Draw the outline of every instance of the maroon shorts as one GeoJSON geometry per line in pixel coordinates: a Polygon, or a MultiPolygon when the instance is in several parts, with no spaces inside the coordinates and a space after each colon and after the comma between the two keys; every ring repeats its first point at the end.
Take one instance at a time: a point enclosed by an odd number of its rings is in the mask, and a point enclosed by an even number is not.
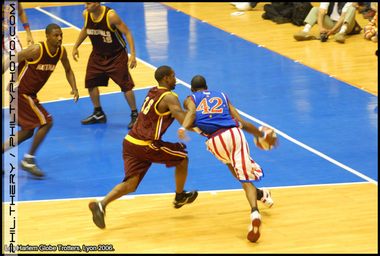
{"type": "Polygon", "coordinates": [[[31,130],[35,128],[46,124],[52,122],[52,117],[40,103],[38,99],[25,94],[20,94],[19,92],[18,97],[18,125],[24,130],[31,130]]]}
{"type": "Polygon", "coordinates": [[[134,86],[133,80],[129,72],[128,63],[128,55],[125,49],[112,56],[103,56],[92,52],[90,56],[88,61],[85,82],[85,88],[92,88],[100,86],[108,86],[108,81],[110,77],[121,89],[124,92],[132,90],[134,86]]]}
{"type": "Polygon", "coordinates": [[[182,143],[173,143],[161,141],[155,141],[151,144],[147,146],[143,146],[134,144],[124,139],[123,142],[123,155],[125,176],[123,181],[125,181],[129,178],[136,175],[140,175],[139,184],[152,164],[153,163],[157,163],[164,164],[168,167],[176,166],[182,162],[187,156],[186,145],[182,143]]]}

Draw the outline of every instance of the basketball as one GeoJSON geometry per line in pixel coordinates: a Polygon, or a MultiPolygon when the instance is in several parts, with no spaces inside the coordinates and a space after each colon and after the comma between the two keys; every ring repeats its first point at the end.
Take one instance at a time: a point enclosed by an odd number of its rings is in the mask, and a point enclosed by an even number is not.
{"type": "Polygon", "coordinates": [[[273,149],[275,147],[275,143],[274,145],[270,145],[267,141],[267,139],[268,135],[271,135],[271,137],[277,138],[277,136],[274,130],[268,127],[264,126],[260,126],[259,129],[261,131],[267,134],[267,135],[265,138],[261,137],[258,137],[254,136],[254,142],[256,146],[260,149],[268,151],[269,150],[273,149]]]}

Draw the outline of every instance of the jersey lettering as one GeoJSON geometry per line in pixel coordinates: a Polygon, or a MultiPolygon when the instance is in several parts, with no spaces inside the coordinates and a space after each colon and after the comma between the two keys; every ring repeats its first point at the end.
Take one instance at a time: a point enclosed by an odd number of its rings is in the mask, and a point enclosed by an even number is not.
{"type": "Polygon", "coordinates": [[[210,114],[223,113],[223,108],[221,108],[222,103],[223,105],[223,100],[219,97],[213,97],[209,99],[205,98],[200,102],[196,110],[197,111],[202,111],[202,114],[210,114]],[[215,104],[213,103],[216,102],[215,104]]]}

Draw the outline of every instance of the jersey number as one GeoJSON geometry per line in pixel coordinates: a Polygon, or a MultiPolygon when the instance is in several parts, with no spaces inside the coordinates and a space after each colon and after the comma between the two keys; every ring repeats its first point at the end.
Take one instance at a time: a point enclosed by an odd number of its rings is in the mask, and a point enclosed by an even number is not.
{"type": "Polygon", "coordinates": [[[110,43],[108,44],[112,43],[112,37],[110,36],[102,36],[104,44],[105,43],[110,43]]]}
{"type": "Polygon", "coordinates": [[[213,97],[209,99],[205,98],[201,101],[196,110],[197,111],[202,111],[202,114],[208,114],[223,113],[223,108],[221,108],[221,106],[223,103],[222,99],[218,97],[213,97]]]}
{"type": "Polygon", "coordinates": [[[153,98],[152,100],[151,98],[150,101],[149,98],[150,97],[146,97],[143,105],[141,109],[141,112],[146,115],[149,111],[151,107],[154,102],[153,98]],[[149,101],[148,103],[148,100],[149,100],[149,101]]]}

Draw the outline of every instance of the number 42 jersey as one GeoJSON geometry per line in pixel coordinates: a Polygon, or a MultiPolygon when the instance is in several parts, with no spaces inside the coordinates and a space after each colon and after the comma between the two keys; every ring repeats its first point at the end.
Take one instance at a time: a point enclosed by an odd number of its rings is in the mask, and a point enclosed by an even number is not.
{"type": "Polygon", "coordinates": [[[230,128],[239,126],[239,124],[232,116],[229,110],[228,98],[226,96],[223,92],[205,90],[193,93],[190,97],[195,104],[196,108],[196,118],[194,124],[194,126],[198,127],[201,131],[207,135],[210,135],[216,132],[217,130],[222,129],[230,128]]]}

